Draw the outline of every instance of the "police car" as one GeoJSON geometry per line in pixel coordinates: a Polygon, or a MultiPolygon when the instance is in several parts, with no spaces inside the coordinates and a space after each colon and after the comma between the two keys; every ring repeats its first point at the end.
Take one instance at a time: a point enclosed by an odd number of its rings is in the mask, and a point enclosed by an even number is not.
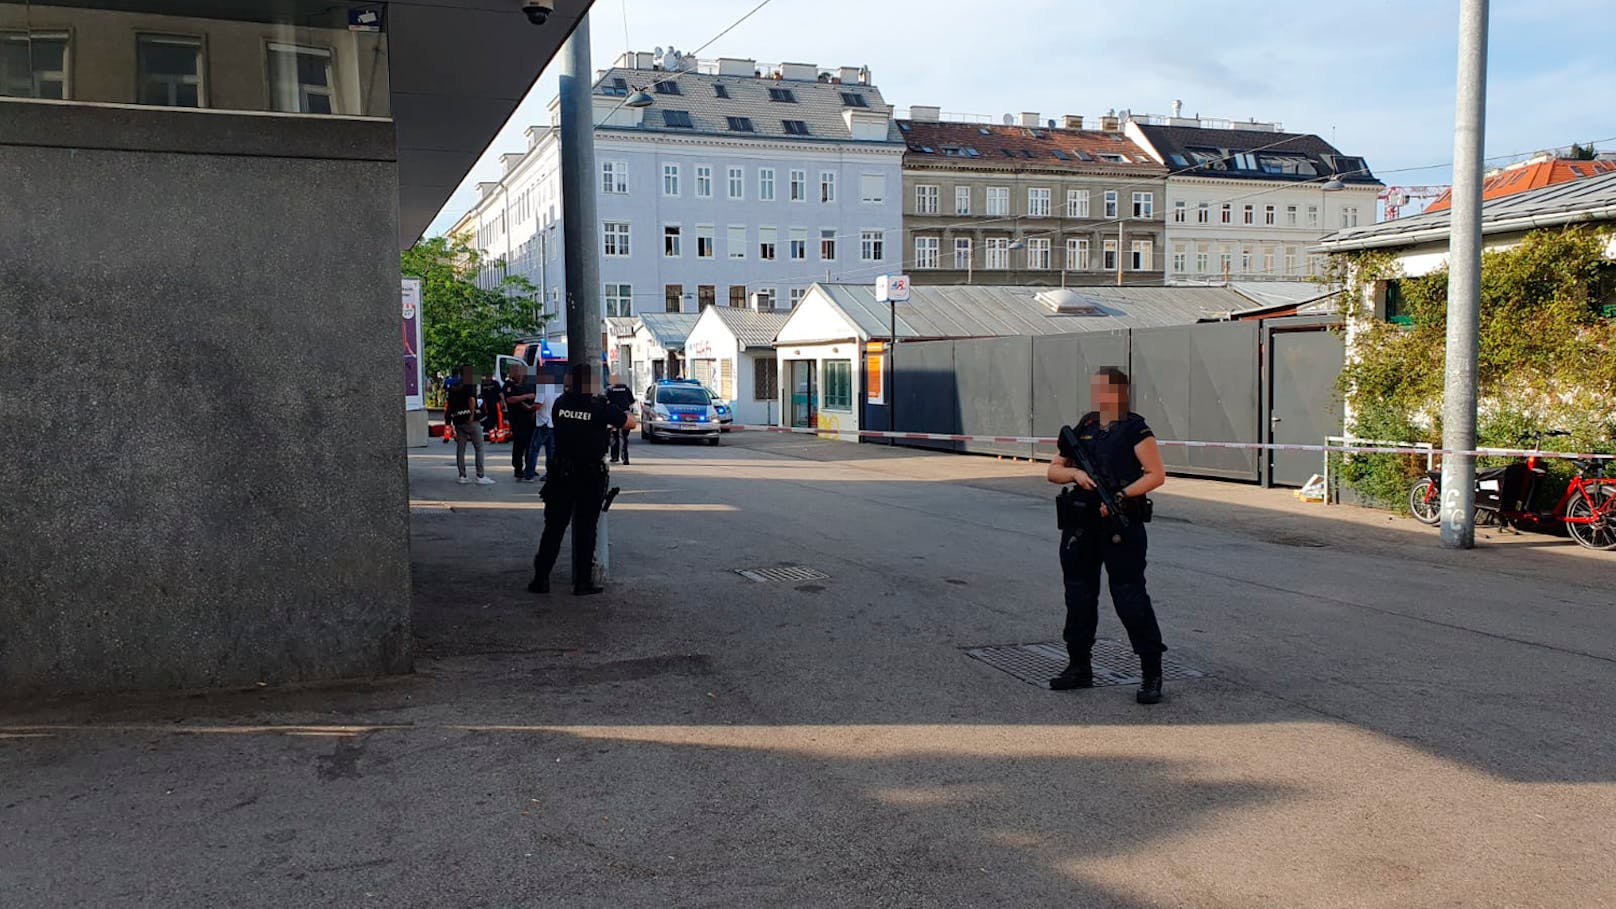
{"type": "Polygon", "coordinates": [[[641,437],[649,442],[668,438],[700,438],[715,446],[719,444],[721,429],[720,415],[708,390],[693,380],[663,380],[647,388],[640,410],[641,437]]]}

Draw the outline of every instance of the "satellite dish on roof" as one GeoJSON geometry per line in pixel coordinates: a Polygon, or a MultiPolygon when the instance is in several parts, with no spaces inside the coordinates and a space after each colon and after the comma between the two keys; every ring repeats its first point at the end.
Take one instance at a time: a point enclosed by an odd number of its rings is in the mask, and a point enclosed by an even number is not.
{"type": "Polygon", "coordinates": [[[1053,129],[1057,127],[1057,121],[1053,119],[1046,120],[1048,128],[1053,129]]]}
{"type": "Polygon", "coordinates": [[[1007,126],[1013,125],[1014,121],[1013,115],[1007,113],[1002,116],[1002,123],[1007,126]]]}
{"type": "Polygon", "coordinates": [[[654,50],[655,57],[660,60],[664,54],[664,50],[661,46],[657,46],[654,50]]]}

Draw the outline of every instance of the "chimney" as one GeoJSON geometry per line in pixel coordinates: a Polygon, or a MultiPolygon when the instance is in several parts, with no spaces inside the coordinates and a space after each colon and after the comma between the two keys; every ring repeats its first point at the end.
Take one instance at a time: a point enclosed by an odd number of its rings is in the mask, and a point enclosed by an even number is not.
{"type": "Polygon", "coordinates": [[[1084,117],[1080,115],[1064,115],[1062,119],[1062,124],[1063,128],[1075,130],[1083,130],[1084,117]]]}
{"type": "Polygon", "coordinates": [[[1113,114],[1100,117],[1100,130],[1107,132],[1117,132],[1119,129],[1119,118],[1113,114]]]}
{"type": "Polygon", "coordinates": [[[1019,125],[1026,128],[1036,128],[1040,126],[1040,120],[1039,113],[1035,112],[1021,112],[1019,118],[1019,125]]]}
{"type": "Polygon", "coordinates": [[[781,79],[799,81],[816,81],[818,74],[818,66],[814,64],[794,63],[781,63],[781,79]]]}
{"type": "Polygon", "coordinates": [[[1172,103],[1171,108],[1172,112],[1171,115],[1173,118],[1178,119],[1182,117],[1182,108],[1183,104],[1182,100],[1175,99],[1172,103]]]}
{"type": "Polygon", "coordinates": [[[910,117],[913,121],[920,122],[940,122],[941,107],[937,106],[929,106],[915,105],[910,107],[910,117]]]}
{"type": "Polygon", "coordinates": [[[738,76],[751,77],[756,74],[756,61],[752,59],[720,57],[718,61],[718,74],[724,76],[738,76]]]}
{"type": "Polygon", "coordinates": [[[838,69],[838,75],[839,81],[843,84],[856,84],[859,80],[859,69],[856,67],[851,67],[843,66],[838,69]]]}

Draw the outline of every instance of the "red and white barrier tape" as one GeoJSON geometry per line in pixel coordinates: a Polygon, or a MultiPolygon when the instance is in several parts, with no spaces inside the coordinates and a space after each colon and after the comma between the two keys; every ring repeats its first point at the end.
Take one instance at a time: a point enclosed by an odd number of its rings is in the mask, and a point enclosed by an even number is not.
{"type": "MultiPolygon", "coordinates": [[[[1317,445],[1304,444],[1158,440],[1158,445],[1176,447],[1247,450],[1424,455],[1462,455],[1600,460],[1616,459],[1614,454],[1562,452],[1521,449],[1481,448],[1470,450],[1453,450],[1438,448],[1403,448],[1388,446],[1317,445]]],[[[1052,437],[1028,437],[857,430],[741,425],[731,425],[725,428],[734,431],[752,431],[823,436],[827,435],[918,441],[975,442],[1001,444],[1056,445],[1058,440],[1052,437]]]]}

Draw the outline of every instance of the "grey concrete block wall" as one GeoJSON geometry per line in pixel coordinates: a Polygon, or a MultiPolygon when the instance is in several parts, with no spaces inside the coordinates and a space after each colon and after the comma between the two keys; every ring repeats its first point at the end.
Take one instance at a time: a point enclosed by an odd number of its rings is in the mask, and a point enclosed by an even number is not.
{"type": "Polygon", "coordinates": [[[0,104],[0,323],[0,569],[0,696],[45,692],[229,685],[394,673],[410,668],[408,514],[398,362],[400,337],[396,169],[390,124],[14,104],[0,104]]]}

